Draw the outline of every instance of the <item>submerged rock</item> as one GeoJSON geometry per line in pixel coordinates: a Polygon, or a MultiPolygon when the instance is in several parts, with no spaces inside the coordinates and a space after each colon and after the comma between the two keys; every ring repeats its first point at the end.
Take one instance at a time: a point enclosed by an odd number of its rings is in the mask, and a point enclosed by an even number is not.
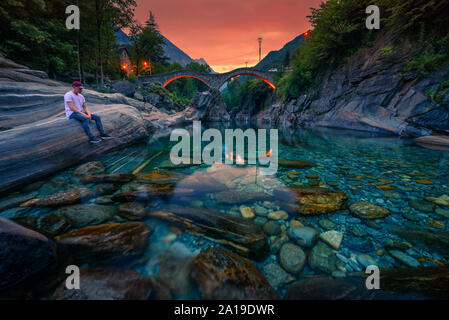
{"type": "Polygon", "coordinates": [[[129,202],[130,203],[122,203],[118,208],[118,214],[122,217],[128,220],[141,220],[145,219],[148,215],[148,210],[142,205],[137,203],[133,203],[129,202]]]}
{"type": "Polygon", "coordinates": [[[263,268],[263,272],[269,284],[273,287],[278,288],[276,287],[281,287],[284,285],[293,281],[295,281],[295,278],[293,277],[285,271],[278,265],[274,263],[268,263],[270,264],[266,264],[263,268]]]}
{"type": "Polygon", "coordinates": [[[382,207],[365,201],[361,201],[353,204],[349,207],[351,213],[354,215],[359,218],[368,219],[376,219],[383,218],[390,214],[389,210],[382,207]]]}
{"type": "Polygon", "coordinates": [[[56,263],[56,247],[54,243],[46,237],[36,232],[21,226],[7,219],[0,218],[0,288],[9,287],[30,277],[52,264],[56,263]]]}
{"type": "Polygon", "coordinates": [[[85,176],[89,176],[102,174],[104,173],[106,169],[101,161],[92,161],[83,164],[74,169],[74,170],[72,174],[72,178],[80,178],[85,176]]]}
{"type": "Polygon", "coordinates": [[[167,198],[171,196],[187,196],[195,194],[193,189],[173,188],[170,186],[163,185],[156,187],[148,187],[140,188],[136,191],[122,192],[114,195],[110,198],[115,202],[121,202],[142,201],[146,201],[154,199],[163,198],[167,198]]]}
{"type": "Polygon", "coordinates": [[[320,234],[320,239],[328,244],[335,249],[338,250],[342,241],[343,237],[343,233],[335,230],[329,230],[331,231],[327,231],[320,234]]]}
{"type": "Polygon", "coordinates": [[[425,200],[415,199],[411,199],[413,200],[409,200],[409,206],[419,211],[429,213],[433,212],[435,208],[435,204],[432,203],[432,202],[425,200]]]}
{"type": "Polygon", "coordinates": [[[243,218],[251,219],[255,217],[255,215],[251,207],[242,207],[241,209],[240,207],[240,212],[243,218]]]}
{"type": "Polygon", "coordinates": [[[445,267],[419,267],[415,268],[384,268],[380,273],[381,290],[396,293],[413,293],[419,296],[425,296],[433,298],[446,299],[449,294],[449,268],[445,267]]]}
{"type": "Polygon", "coordinates": [[[263,201],[271,198],[271,196],[265,193],[261,192],[246,192],[230,190],[228,191],[223,191],[215,194],[215,200],[219,203],[230,204],[249,203],[247,202],[263,201]]]}
{"type": "Polygon", "coordinates": [[[190,298],[192,293],[194,290],[194,282],[190,275],[191,274],[194,255],[183,251],[188,249],[175,243],[172,247],[157,254],[149,263],[147,269],[157,269],[157,278],[161,280],[167,287],[175,298],[183,299],[190,298]]]}
{"type": "Polygon", "coordinates": [[[58,209],[51,214],[48,222],[54,221],[55,223],[58,218],[62,218],[62,220],[66,220],[73,228],[80,228],[91,225],[96,225],[105,223],[111,221],[115,220],[115,215],[117,211],[115,207],[102,205],[92,204],[85,204],[87,205],[79,204],[81,205],[76,205],[64,207],[58,209]]]}
{"type": "Polygon", "coordinates": [[[449,207],[449,196],[447,195],[442,195],[439,197],[427,197],[426,200],[442,206],[446,206],[449,207]]]}
{"type": "Polygon", "coordinates": [[[212,247],[203,251],[194,259],[193,264],[192,277],[197,284],[204,299],[240,300],[255,299],[253,300],[268,299],[278,299],[277,294],[257,267],[249,260],[231,252],[225,250],[218,247],[212,247]]]}
{"type": "Polygon", "coordinates": [[[148,241],[151,231],[145,223],[139,222],[129,222],[120,224],[119,223],[86,227],[56,237],[57,242],[67,248],[70,255],[78,261],[84,263],[93,263],[108,264],[135,258],[142,255],[148,245],[148,241]]]}
{"type": "Polygon", "coordinates": [[[351,283],[341,280],[336,280],[330,277],[324,276],[319,276],[321,277],[306,280],[295,283],[288,287],[285,297],[286,300],[340,300],[346,298],[350,298],[352,293],[356,291],[357,287],[351,283]]]}
{"type": "Polygon", "coordinates": [[[38,195],[37,191],[27,195],[20,195],[22,194],[10,196],[1,200],[0,203],[0,212],[9,209],[17,207],[21,204],[34,198],[38,195]]]}
{"type": "Polygon", "coordinates": [[[427,250],[435,251],[447,258],[449,258],[449,232],[442,232],[426,230],[422,229],[420,225],[405,227],[401,227],[390,225],[385,226],[389,232],[395,234],[411,243],[416,246],[421,247],[427,250]]]}
{"type": "Polygon", "coordinates": [[[308,263],[312,269],[321,272],[330,273],[336,269],[336,259],[334,251],[325,244],[319,241],[313,248],[309,254],[308,263]]]}
{"type": "Polygon", "coordinates": [[[110,174],[102,174],[90,176],[85,176],[80,179],[81,183],[87,184],[88,183],[123,183],[128,182],[134,179],[135,177],[136,176],[130,173],[112,173],[110,174]]]}
{"type": "Polygon", "coordinates": [[[187,178],[190,177],[183,174],[171,171],[161,170],[159,170],[155,169],[150,172],[136,175],[136,181],[151,184],[162,184],[175,183],[187,178]]]}
{"type": "Polygon", "coordinates": [[[185,229],[189,232],[195,235],[204,236],[211,240],[231,248],[240,254],[246,256],[259,260],[263,260],[267,257],[269,250],[267,239],[259,226],[255,224],[252,220],[214,210],[202,208],[187,207],[175,205],[171,205],[160,208],[162,209],[150,212],[150,217],[161,219],[167,221],[185,229]]]}
{"type": "Polygon", "coordinates": [[[294,209],[299,213],[305,215],[315,215],[327,213],[339,210],[343,208],[348,198],[346,194],[342,191],[335,191],[321,187],[303,186],[297,186],[287,189],[278,189],[274,191],[274,195],[281,201],[287,201],[294,205],[294,209]]]}
{"type": "Polygon", "coordinates": [[[308,169],[313,167],[316,165],[312,162],[303,160],[291,159],[279,159],[278,161],[278,165],[282,167],[289,168],[304,169],[308,169]]]}
{"type": "Polygon", "coordinates": [[[93,193],[89,189],[83,188],[76,188],[46,196],[42,198],[35,201],[31,200],[21,205],[26,206],[31,205],[29,206],[48,207],[56,207],[75,204],[77,203],[84,202],[93,197],[93,193]]]}
{"type": "Polygon", "coordinates": [[[306,255],[303,250],[299,247],[295,245],[290,243],[285,243],[281,248],[279,254],[279,261],[282,267],[288,272],[293,274],[297,274],[301,272],[305,265],[307,260],[306,255]]]}
{"type": "Polygon", "coordinates": [[[267,221],[263,226],[263,230],[268,236],[279,235],[282,231],[281,227],[278,222],[272,221],[267,221]]]}
{"type": "Polygon", "coordinates": [[[135,271],[115,268],[108,268],[88,267],[80,270],[80,289],[76,290],[67,290],[65,281],[58,287],[52,297],[53,300],[137,300],[160,299],[170,299],[169,291],[163,289],[162,285],[154,278],[150,277],[145,277],[135,271]]]}
{"type": "Polygon", "coordinates": [[[389,254],[398,261],[405,265],[406,265],[409,267],[419,267],[420,265],[419,261],[408,255],[400,251],[396,250],[388,250],[389,254]]]}
{"type": "Polygon", "coordinates": [[[296,241],[299,245],[308,248],[312,247],[316,242],[319,236],[319,232],[311,227],[307,227],[303,226],[304,227],[290,227],[288,231],[289,237],[296,241]]]}

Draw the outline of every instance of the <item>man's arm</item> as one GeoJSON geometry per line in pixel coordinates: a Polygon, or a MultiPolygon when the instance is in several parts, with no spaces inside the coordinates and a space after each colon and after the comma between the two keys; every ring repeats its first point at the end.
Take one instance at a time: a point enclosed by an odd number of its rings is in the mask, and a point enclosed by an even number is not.
{"type": "Polygon", "coordinates": [[[86,111],[87,115],[88,118],[91,119],[91,114],[88,108],[86,103],[84,101],[83,106],[84,110],[86,111]]]}
{"type": "MultiPolygon", "coordinates": [[[[87,117],[87,115],[81,112],[76,108],[75,107],[73,102],[67,101],[67,104],[72,111],[76,113],[81,114],[83,116],[87,117]]],[[[88,118],[90,119],[90,115],[88,118]]]]}

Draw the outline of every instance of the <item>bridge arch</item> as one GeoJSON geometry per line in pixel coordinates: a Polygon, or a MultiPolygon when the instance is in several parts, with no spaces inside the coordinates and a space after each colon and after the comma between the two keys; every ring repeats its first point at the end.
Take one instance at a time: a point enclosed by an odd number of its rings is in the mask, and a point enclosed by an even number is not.
{"type": "Polygon", "coordinates": [[[187,77],[194,78],[199,80],[209,87],[210,88],[211,86],[204,80],[197,76],[186,74],[184,75],[179,75],[175,76],[172,78],[166,81],[163,85],[163,87],[166,87],[168,84],[177,79],[187,77]]]}
{"type": "Polygon", "coordinates": [[[265,71],[258,70],[251,68],[239,68],[226,73],[205,74],[196,72],[191,70],[179,70],[165,74],[159,74],[139,77],[139,82],[144,83],[151,84],[151,83],[163,85],[164,87],[175,80],[184,77],[189,77],[197,79],[203,82],[210,88],[218,90],[224,83],[235,77],[242,75],[250,76],[258,78],[267,83],[272,89],[276,89],[273,78],[274,73],[265,71]]]}
{"type": "Polygon", "coordinates": [[[232,76],[225,80],[223,83],[226,82],[235,77],[243,75],[251,76],[259,79],[265,82],[274,90],[276,89],[276,86],[271,81],[260,75],[255,74],[251,73],[243,72],[232,76]]]}

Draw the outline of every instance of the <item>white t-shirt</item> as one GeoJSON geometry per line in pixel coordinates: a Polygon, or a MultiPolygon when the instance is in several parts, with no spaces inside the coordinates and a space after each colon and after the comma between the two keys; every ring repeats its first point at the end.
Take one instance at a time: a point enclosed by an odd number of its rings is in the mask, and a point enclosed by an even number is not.
{"type": "Polygon", "coordinates": [[[81,94],[76,94],[72,92],[74,91],[68,91],[64,96],[64,101],[66,116],[68,119],[73,112],[69,107],[67,103],[67,102],[71,102],[73,103],[75,108],[82,112],[84,111],[84,110],[83,106],[85,102],[85,97],[81,94]]]}

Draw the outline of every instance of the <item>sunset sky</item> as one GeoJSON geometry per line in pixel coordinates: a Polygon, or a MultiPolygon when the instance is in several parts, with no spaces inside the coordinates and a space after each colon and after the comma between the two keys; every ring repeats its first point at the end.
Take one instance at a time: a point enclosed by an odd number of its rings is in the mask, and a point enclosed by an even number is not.
{"type": "Polygon", "coordinates": [[[278,50],[286,43],[309,29],[310,25],[306,16],[310,14],[310,7],[317,7],[322,0],[151,0],[136,0],[138,5],[135,13],[138,20],[143,23],[147,20],[149,10],[153,11],[161,33],[193,59],[204,58],[213,69],[218,72],[225,72],[238,67],[244,67],[247,60],[249,67],[258,63],[258,45],[257,38],[262,36],[262,58],[272,50],[278,50]]]}

